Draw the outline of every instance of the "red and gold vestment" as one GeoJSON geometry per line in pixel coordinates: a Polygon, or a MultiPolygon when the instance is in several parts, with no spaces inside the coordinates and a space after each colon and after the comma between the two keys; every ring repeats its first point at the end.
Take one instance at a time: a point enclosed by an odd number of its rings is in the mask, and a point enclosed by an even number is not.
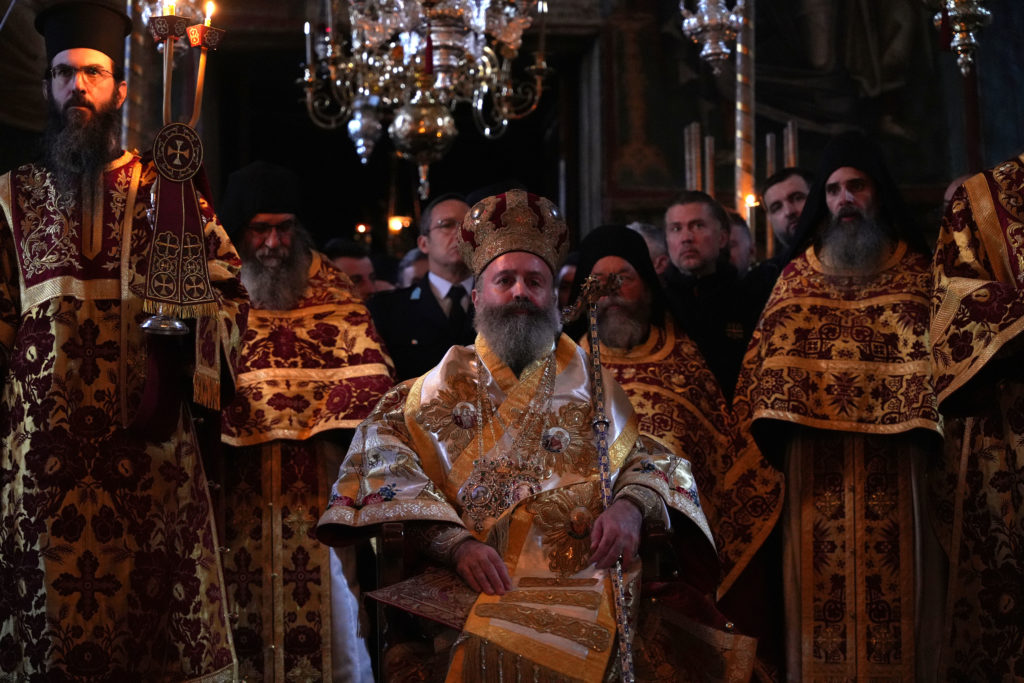
{"type": "Polygon", "coordinates": [[[772,292],[745,358],[733,407],[741,424],[749,428],[768,457],[784,455],[787,497],[783,513],[784,573],[787,589],[787,675],[804,680],[871,677],[914,678],[916,613],[922,576],[914,558],[918,543],[927,543],[929,530],[917,534],[921,511],[915,489],[924,459],[935,454],[927,445],[941,432],[931,378],[928,336],[929,269],[926,257],[910,252],[902,242],[874,275],[857,277],[831,271],[818,260],[812,246],[787,266],[772,292]]]}
{"type": "MultiPolygon", "coordinates": [[[[140,402],[146,372],[142,301],[152,230],[147,211],[155,169],[128,152],[105,167],[99,186],[61,195],[46,169],[28,164],[0,178],[0,417],[0,577],[0,675],[21,679],[41,674],[85,680],[232,680],[237,674],[208,489],[189,411],[182,406],[172,437],[157,444],[127,428],[140,402]]],[[[209,207],[201,201],[209,271],[219,306],[218,316],[200,318],[197,325],[194,386],[197,399],[217,409],[220,354],[235,362],[248,304],[238,280],[239,259],[209,207]]]]}
{"type": "MultiPolygon", "coordinates": [[[[576,680],[602,680],[610,660],[614,659],[615,624],[608,576],[589,563],[590,527],[601,511],[597,454],[592,424],[591,381],[588,357],[563,334],[551,355],[534,363],[517,378],[478,335],[475,347],[453,347],[437,366],[419,379],[406,381],[390,392],[358,429],[319,527],[320,538],[339,542],[359,528],[390,522],[448,522],[494,545],[509,567],[515,589],[503,597],[481,595],[471,610],[449,673],[450,680],[478,680],[504,664],[507,677],[531,680],[555,675],[576,680]]],[[[636,417],[626,395],[605,370],[610,465],[614,492],[653,501],[652,510],[674,525],[691,557],[713,574],[716,568],[710,532],[700,508],[689,462],[667,452],[658,442],[639,435],[636,417]]]]}
{"type": "Polygon", "coordinates": [[[726,592],[767,537],[781,512],[784,486],[782,475],[764,460],[756,446],[741,434],[719,386],[696,345],[686,334],[677,330],[668,316],[662,326],[652,326],[646,342],[628,350],[600,346],[601,364],[610,371],[628,395],[638,417],[640,432],[653,436],[666,444],[671,452],[686,458],[691,464],[702,498],[702,507],[715,539],[723,574],[718,591],[719,597],[726,592]]]}
{"type": "MultiPolygon", "coordinates": [[[[348,279],[314,251],[305,292],[293,309],[284,311],[251,308],[239,364],[236,396],[223,412],[222,440],[231,447],[225,449],[224,493],[225,543],[231,550],[224,558],[228,600],[233,613],[235,642],[243,678],[262,681],[331,680],[335,672],[346,677],[348,652],[332,651],[332,592],[330,548],[316,540],[314,531],[340,464],[341,446],[331,442],[330,430],[355,427],[393,385],[393,367],[364,305],[352,293],[348,279]]],[[[335,630],[351,629],[354,624],[335,624],[335,630]]]]}
{"type": "Polygon", "coordinates": [[[1024,376],[1021,372],[1021,333],[1024,328],[1024,166],[1024,157],[1019,157],[969,179],[958,189],[942,222],[934,263],[935,292],[932,301],[933,364],[940,409],[948,417],[947,442],[943,470],[936,487],[940,536],[950,559],[949,592],[946,603],[940,674],[942,680],[1018,680],[1024,677],[1024,420],[1024,376]]]}

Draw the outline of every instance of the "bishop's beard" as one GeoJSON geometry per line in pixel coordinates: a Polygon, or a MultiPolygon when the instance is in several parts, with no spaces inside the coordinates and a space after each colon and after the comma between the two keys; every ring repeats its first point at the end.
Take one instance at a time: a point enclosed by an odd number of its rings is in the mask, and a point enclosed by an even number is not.
{"type": "Polygon", "coordinates": [[[560,321],[556,300],[546,310],[525,299],[517,299],[507,304],[478,306],[474,318],[474,324],[494,352],[517,376],[531,363],[544,357],[549,351],[560,330],[560,321]]]}
{"type": "Polygon", "coordinates": [[[64,195],[71,196],[85,183],[91,185],[99,180],[105,166],[116,157],[120,149],[120,140],[122,127],[121,114],[116,102],[116,94],[107,102],[94,104],[75,92],[61,108],[53,98],[52,92],[48,92],[48,120],[44,135],[44,164],[50,171],[58,188],[64,195]],[[88,114],[72,107],[85,107],[93,113],[88,114]]]}
{"type": "Polygon", "coordinates": [[[262,246],[254,251],[250,249],[244,235],[237,245],[242,261],[240,277],[254,306],[259,309],[284,311],[294,309],[304,293],[308,283],[310,265],[312,261],[312,239],[307,231],[297,224],[292,229],[292,241],[290,247],[281,246],[272,248],[262,246]]]}

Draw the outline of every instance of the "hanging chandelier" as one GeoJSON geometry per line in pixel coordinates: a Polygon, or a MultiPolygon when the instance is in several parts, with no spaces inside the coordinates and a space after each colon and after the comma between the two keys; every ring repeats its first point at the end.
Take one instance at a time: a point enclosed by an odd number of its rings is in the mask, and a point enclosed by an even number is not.
{"type": "Polygon", "coordinates": [[[525,117],[537,108],[549,70],[544,57],[547,0],[325,0],[323,21],[314,29],[309,21],[305,23],[306,55],[302,80],[307,111],[314,124],[327,130],[345,126],[362,163],[366,164],[385,127],[398,153],[418,166],[421,198],[429,196],[428,165],[444,156],[458,133],[452,113],[457,104],[469,103],[477,127],[486,138],[495,139],[504,134],[510,121],[525,117]],[[540,42],[532,65],[527,68],[525,78],[516,79],[512,73],[512,63],[521,48],[523,31],[532,24],[535,16],[540,16],[540,42]],[[340,8],[348,16],[338,18],[340,8]]]}
{"type": "Polygon", "coordinates": [[[950,49],[956,53],[958,66],[963,76],[967,77],[974,64],[974,55],[978,45],[977,32],[991,22],[991,12],[983,6],[982,0],[944,0],[934,18],[935,25],[944,32],[948,31],[950,49]]]}
{"type": "Polygon", "coordinates": [[[680,0],[679,8],[683,17],[682,28],[684,34],[703,47],[699,56],[708,63],[715,74],[720,73],[722,65],[728,60],[730,53],[729,43],[735,40],[743,25],[744,7],[744,0],[736,0],[733,9],[729,10],[724,0],[698,0],[696,13],[686,8],[686,0],[680,0]]]}

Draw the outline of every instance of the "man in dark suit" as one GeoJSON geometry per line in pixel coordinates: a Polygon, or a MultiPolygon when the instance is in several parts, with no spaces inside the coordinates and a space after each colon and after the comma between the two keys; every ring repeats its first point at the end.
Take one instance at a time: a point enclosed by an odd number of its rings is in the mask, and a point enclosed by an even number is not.
{"type": "Polygon", "coordinates": [[[444,194],[435,199],[424,209],[420,223],[419,248],[427,254],[429,272],[409,287],[377,294],[371,301],[369,307],[378,331],[383,338],[394,361],[397,377],[400,381],[421,375],[438,363],[451,346],[472,344],[475,336],[472,320],[473,312],[469,294],[473,286],[473,278],[457,249],[456,234],[469,207],[460,194],[444,194]]]}

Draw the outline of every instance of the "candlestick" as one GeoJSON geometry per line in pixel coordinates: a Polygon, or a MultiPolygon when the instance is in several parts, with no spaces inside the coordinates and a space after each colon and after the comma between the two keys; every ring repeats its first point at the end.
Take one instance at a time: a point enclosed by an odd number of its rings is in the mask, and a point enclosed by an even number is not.
{"type": "MultiPolygon", "coordinates": [[[[164,49],[163,55],[164,59],[164,86],[163,109],[163,124],[166,125],[172,122],[171,86],[173,71],[173,54],[176,38],[172,32],[166,39],[163,45],[164,49]]],[[[173,14],[173,3],[170,6],[170,13],[173,14]]]]}
{"type": "Polygon", "coordinates": [[[757,242],[756,235],[756,212],[757,200],[755,195],[751,194],[747,194],[745,197],[745,202],[747,210],[747,223],[750,230],[752,245],[756,255],[756,246],[757,242]]]}
{"type": "Polygon", "coordinates": [[[307,20],[304,24],[305,44],[305,62],[308,67],[312,62],[312,48],[311,37],[310,24],[307,20]]]}
{"type": "Polygon", "coordinates": [[[708,135],[704,137],[704,192],[709,195],[714,196],[714,156],[715,140],[713,136],[708,135]]]}
{"type": "Polygon", "coordinates": [[[797,130],[795,121],[790,120],[786,125],[783,132],[783,142],[785,161],[785,166],[792,167],[798,165],[797,152],[797,130]]]}
{"type": "Polygon", "coordinates": [[[538,3],[537,8],[541,18],[538,54],[543,55],[545,54],[546,41],[546,19],[548,12],[548,6],[546,0],[540,0],[538,3]]]}

